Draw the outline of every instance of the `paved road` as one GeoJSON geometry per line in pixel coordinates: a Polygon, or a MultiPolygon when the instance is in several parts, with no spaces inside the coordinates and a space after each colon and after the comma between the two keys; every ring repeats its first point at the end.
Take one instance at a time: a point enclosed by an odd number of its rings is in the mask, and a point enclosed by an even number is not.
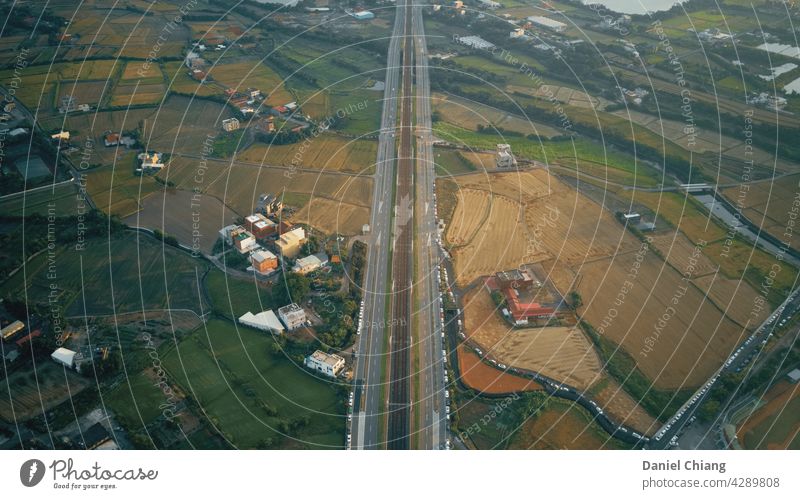
{"type": "Polygon", "coordinates": [[[374,179],[369,242],[363,294],[361,327],[357,345],[357,355],[355,369],[355,396],[351,429],[352,449],[376,449],[384,444],[385,434],[380,434],[381,420],[386,417],[386,388],[383,384],[382,373],[386,355],[386,298],[390,256],[393,184],[395,176],[395,140],[397,120],[397,101],[400,79],[400,53],[405,15],[402,3],[397,4],[393,34],[389,45],[381,126],[374,179]]]}
{"type": "Polygon", "coordinates": [[[416,175],[415,208],[417,272],[414,283],[416,296],[415,307],[416,333],[415,338],[418,360],[418,371],[411,374],[419,377],[419,392],[414,395],[418,405],[414,408],[415,438],[418,447],[424,449],[445,449],[447,438],[446,399],[444,389],[444,318],[439,287],[439,267],[442,256],[439,251],[434,191],[435,187],[435,167],[432,144],[433,140],[427,51],[421,4],[416,0],[412,14],[412,31],[415,53],[416,98],[415,102],[416,120],[416,175]]]}

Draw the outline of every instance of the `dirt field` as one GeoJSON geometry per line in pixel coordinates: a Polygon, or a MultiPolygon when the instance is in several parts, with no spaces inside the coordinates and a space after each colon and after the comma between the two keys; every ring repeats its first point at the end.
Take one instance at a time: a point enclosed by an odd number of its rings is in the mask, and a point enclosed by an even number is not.
{"type": "Polygon", "coordinates": [[[233,111],[225,105],[207,100],[193,99],[181,96],[172,96],[149,117],[143,120],[142,127],[141,141],[145,143],[148,149],[153,149],[161,152],[174,154],[178,152],[195,155],[199,155],[205,141],[209,135],[215,136],[220,133],[221,121],[233,116],[233,111]]]}
{"type": "Polygon", "coordinates": [[[730,318],[742,327],[746,325],[750,329],[765,320],[770,311],[765,307],[758,311],[753,310],[759,293],[752,286],[743,280],[729,279],[720,273],[715,275],[709,275],[694,279],[693,283],[730,318]]]}
{"type": "Polygon", "coordinates": [[[767,402],[737,428],[737,435],[740,443],[747,449],[768,449],[772,450],[785,449],[800,450],[800,422],[797,417],[800,412],[800,385],[792,384],[784,380],[773,386],[762,399],[767,402]]]}
{"type": "Polygon", "coordinates": [[[110,87],[110,83],[106,81],[95,81],[85,82],[65,81],[60,83],[58,90],[57,102],[55,103],[57,108],[60,104],[60,97],[72,94],[77,104],[85,104],[96,105],[100,102],[101,98],[107,96],[110,87]]]}
{"type": "Polygon", "coordinates": [[[590,450],[619,448],[617,443],[611,439],[599,426],[594,423],[588,413],[582,407],[569,403],[555,400],[550,402],[551,407],[544,411],[537,417],[526,420],[514,437],[510,445],[511,449],[545,450],[552,449],[581,449],[590,450]]]}
{"type": "Polygon", "coordinates": [[[460,345],[458,349],[459,372],[461,376],[460,381],[470,388],[482,393],[493,394],[500,394],[525,391],[541,390],[542,386],[533,381],[509,374],[494,368],[482,362],[478,356],[470,350],[460,345]]]}
{"type": "Polygon", "coordinates": [[[129,225],[157,229],[176,237],[180,243],[193,248],[193,223],[198,223],[200,235],[197,243],[200,251],[209,255],[219,235],[218,231],[222,228],[235,222],[238,215],[213,196],[199,194],[193,199],[194,194],[188,191],[169,190],[165,192],[157,192],[145,199],[142,203],[142,209],[136,214],[124,219],[123,222],[129,225]]]}
{"type": "Polygon", "coordinates": [[[91,380],[82,376],[48,359],[37,364],[36,377],[32,376],[30,370],[24,370],[13,374],[6,380],[0,383],[0,419],[9,423],[25,421],[41,414],[42,410],[48,410],[67,400],[70,395],[74,396],[91,384],[91,380]]]}
{"type": "Polygon", "coordinates": [[[111,106],[123,106],[145,104],[155,104],[160,103],[164,96],[166,89],[166,84],[154,83],[156,84],[139,84],[137,88],[137,84],[117,85],[115,88],[110,103],[111,106]]]}
{"type": "Polygon", "coordinates": [[[462,245],[471,241],[479,227],[483,224],[488,214],[491,197],[485,195],[485,191],[479,191],[468,189],[461,189],[456,193],[459,199],[457,204],[456,209],[446,235],[447,242],[453,245],[458,246],[462,245]]]}
{"type": "MultiPolygon", "coordinates": [[[[686,268],[689,263],[693,253],[695,246],[686,236],[679,232],[674,230],[670,230],[652,236],[652,244],[671,265],[680,270],[686,268]]],[[[692,264],[695,268],[694,276],[704,276],[709,274],[713,274],[716,270],[716,265],[707,257],[701,253],[692,264]]]]}
{"type": "Polygon", "coordinates": [[[600,376],[601,368],[600,361],[591,344],[579,330],[573,328],[557,327],[514,329],[502,320],[488,292],[482,288],[475,288],[464,299],[465,328],[471,340],[479,344],[486,353],[507,365],[536,371],[555,379],[561,380],[582,389],[586,389],[600,376]]]}

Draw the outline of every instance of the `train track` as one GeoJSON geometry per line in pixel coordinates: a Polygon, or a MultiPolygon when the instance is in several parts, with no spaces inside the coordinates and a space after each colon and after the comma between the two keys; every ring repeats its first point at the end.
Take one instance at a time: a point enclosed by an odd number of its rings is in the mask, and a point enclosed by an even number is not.
{"type": "Polygon", "coordinates": [[[411,299],[413,235],[413,215],[408,211],[412,209],[414,192],[413,186],[412,107],[412,76],[411,1],[406,0],[402,65],[400,141],[397,165],[397,184],[395,200],[394,234],[395,238],[392,265],[392,279],[393,285],[391,322],[389,401],[387,449],[409,449],[410,439],[410,409],[411,299]]]}

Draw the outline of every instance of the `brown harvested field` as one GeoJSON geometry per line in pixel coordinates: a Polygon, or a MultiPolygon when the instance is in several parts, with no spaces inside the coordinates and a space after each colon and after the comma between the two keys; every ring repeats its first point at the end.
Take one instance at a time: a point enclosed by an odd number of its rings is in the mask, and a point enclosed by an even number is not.
{"type": "Polygon", "coordinates": [[[576,404],[558,400],[550,399],[549,406],[536,417],[527,419],[519,429],[509,445],[510,449],[548,450],[567,449],[575,450],[620,449],[621,444],[610,438],[592,419],[586,410],[576,404]]]}
{"type": "Polygon", "coordinates": [[[218,231],[222,228],[235,222],[238,215],[214,197],[201,194],[196,195],[188,191],[172,190],[153,193],[142,202],[142,209],[137,213],[123,220],[128,225],[160,230],[165,233],[175,236],[180,243],[194,248],[193,223],[199,224],[199,232],[197,244],[199,251],[205,254],[210,254],[213,247],[219,236],[218,231]]]}
{"type": "Polygon", "coordinates": [[[450,95],[434,93],[432,97],[434,111],[439,113],[443,120],[458,126],[463,126],[467,123],[473,124],[467,128],[474,129],[479,124],[489,128],[495,128],[520,133],[525,135],[534,134],[549,138],[563,134],[560,130],[550,126],[530,121],[519,115],[513,115],[502,110],[450,95]]]}
{"type": "Polygon", "coordinates": [[[340,171],[361,174],[373,174],[377,152],[377,142],[370,140],[353,140],[329,134],[323,134],[318,137],[298,144],[278,145],[255,143],[237,155],[238,160],[266,165],[283,166],[292,166],[300,168],[319,169],[323,171],[340,171]]]}
{"type": "Polygon", "coordinates": [[[135,82],[139,80],[157,80],[157,82],[163,81],[163,74],[158,64],[151,64],[146,67],[142,61],[131,61],[126,64],[121,77],[121,80],[131,82],[135,82]]]}
{"type": "MultiPolygon", "coordinates": [[[[746,335],[746,331],[728,318],[698,290],[692,286],[686,286],[680,273],[665,264],[651,252],[644,256],[638,270],[638,275],[632,282],[628,270],[633,268],[636,260],[636,251],[585,264],[578,271],[578,289],[584,304],[579,311],[584,319],[597,328],[607,322],[601,333],[619,345],[632,356],[640,370],[660,389],[677,389],[697,386],[719,367],[735,346],[746,335]],[[627,281],[632,283],[620,306],[614,302],[627,281]],[[653,339],[652,351],[647,352],[645,340],[653,339]],[[657,321],[666,314],[667,319],[662,327],[657,321]],[[613,308],[615,317],[609,320],[608,315],[613,308]]],[[[559,279],[553,280],[559,287],[559,279]]]]}
{"type": "Polygon", "coordinates": [[[84,104],[97,105],[100,101],[102,97],[107,96],[111,85],[111,80],[106,81],[62,81],[59,86],[56,107],[60,106],[60,97],[66,95],[72,94],[77,104],[84,104]]]}
{"type": "Polygon", "coordinates": [[[533,381],[498,370],[484,363],[475,353],[460,344],[457,349],[460,377],[460,381],[468,387],[481,393],[492,394],[502,394],[515,392],[540,390],[544,387],[533,381]]]}
{"type": "Polygon", "coordinates": [[[464,299],[465,328],[470,340],[479,344],[484,351],[499,362],[515,367],[536,371],[584,390],[599,378],[601,372],[600,361],[590,341],[577,328],[555,327],[514,329],[501,318],[488,292],[483,287],[478,287],[467,294],[464,299]]]}
{"type": "MultiPolygon", "coordinates": [[[[790,175],[769,181],[748,184],[749,190],[743,192],[741,199],[747,217],[757,225],[762,225],[772,235],[782,240],[787,239],[783,236],[789,217],[789,213],[796,196],[800,190],[800,175],[790,175]]],[[[723,195],[735,206],[740,198],[740,187],[732,187],[722,190],[723,195]]],[[[789,238],[788,241],[794,249],[800,249],[800,242],[795,238],[789,238]]]]}
{"type": "Polygon", "coordinates": [[[166,89],[166,84],[155,83],[153,84],[128,84],[124,85],[120,84],[115,87],[110,104],[112,106],[122,106],[146,104],[157,104],[163,99],[166,89]]]}
{"type": "Polygon", "coordinates": [[[30,370],[23,370],[12,374],[0,384],[0,419],[9,423],[26,421],[42,413],[43,408],[49,410],[81,392],[92,383],[90,379],[82,377],[75,372],[48,359],[37,363],[36,377],[33,376],[30,370]]]}
{"type": "Polygon", "coordinates": [[[543,169],[486,175],[482,173],[453,178],[461,190],[469,189],[468,198],[459,201],[460,195],[456,190],[456,209],[450,223],[455,226],[448,229],[448,235],[473,232],[472,226],[486,210],[484,202],[478,202],[476,191],[481,191],[488,200],[488,214],[470,242],[453,250],[458,283],[463,286],[480,276],[530,263],[554,259],[561,265],[570,266],[634,249],[637,245],[634,237],[624,231],[623,227],[601,206],[582,196],[543,169]]]}
{"type": "Polygon", "coordinates": [[[678,231],[672,230],[656,235],[652,235],[652,244],[671,265],[680,271],[684,271],[691,262],[696,270],[692,273],[696,276],[703,276],[714,273],[718,267],[708,258],[704,255],[702,251],[691,260],[695,251],[695,246],[688,238],[678,231]]]}
{"type": "Polygon", "coordinates": [[[305,206],[290,217],[291,222],[307,224],[327,234],[339,233],[345,235],[356,235],[360,233],[363,225],[369,223],[370,209],[366,207],[319,197],[312,197],[305,206]]]}
{"type": "Polygon", "coordinates": [[[457,192],[458,200],[457,206],[447,231],[446,238],[448,243],[457,246],[462,245],[471,241],[479,227],[480,227],[488,214],[491,197],[486,195],[484,191],[477,191],[469,189],[462,189],[457,192]]]}
{"type": "Polygon", "coordinates": [[[766,403],[747,418],[737,429],[738,440],[745,449],[760,449],[779,450],[783,449],[800,450],[800,404],[800,384],[792,384],[787,381],[782,380],[768,390],[763,399],[766,403]]]}
{"type": "Polygon", "coordinates": [[[746,326],[751,329],[766,319],[770,311],[767,307],[761,307],[760,310],[755,310],[756,300],[760,295],[750,284],[743,280],[727,278],[720,273],[697,278],[692,281],[699,289],[734,321],[741,326],[746,326]]]}
{"type": "Polygon", "coordinates": [[[660,428],[660,424],[652,417],[611,377],[606,376],[596,385],[599,389],[592,389],[592,398],[614,421],[631,427],[643,434],[652,435],[660,428]]]}
{"type": "MultiPolygon", "coordinates": [[[[527,231],[522,220],[522,209],[520,204],[505,197],[494,197],[491,202],[488,215],[482,224],[475,237],[468,243],[451,251],[454,258],[456,271],[456,280],[459,285],[466,285],[480,276],[515,267],[527,261],[537,261],[536,259],[526,258],[527,231]]],[[[481,216],[466,210],[466,218],[481,216]]],[[[490,198],[490,193],[484,193],[485,197],[490,198]]],[[[460,228],[455,231],[461,232],[460,228]]]]}

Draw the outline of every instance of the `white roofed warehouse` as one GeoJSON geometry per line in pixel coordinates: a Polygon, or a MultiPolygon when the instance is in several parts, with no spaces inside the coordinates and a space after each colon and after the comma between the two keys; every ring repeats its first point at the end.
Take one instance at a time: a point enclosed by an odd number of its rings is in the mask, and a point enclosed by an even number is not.
{"type": "Polygon", "coordinates": [[[285,332],[285,328],[274,312],[271,310],[267,310],[256,314],[253,314],[249,311],[239,318],[239,323],[247,326],[277,334],[281,334],[285,332]]]}

